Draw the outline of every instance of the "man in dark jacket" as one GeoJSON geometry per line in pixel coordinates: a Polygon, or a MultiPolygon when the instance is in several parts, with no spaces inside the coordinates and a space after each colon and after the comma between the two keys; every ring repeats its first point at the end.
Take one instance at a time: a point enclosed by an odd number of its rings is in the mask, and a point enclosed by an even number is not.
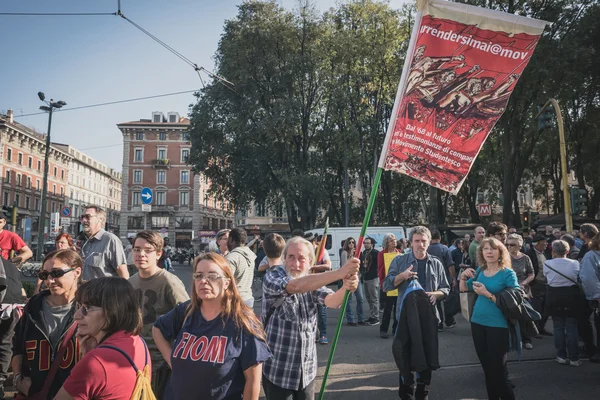
{"type": "Polygon", "coordinates": [[[377,325],[380,323],[379,318],[379,290],[378,265],[378,256],[379,252],[374,247],[374,239],[368,237],[363,240],[365,248],[360,257],[360,267],[364,288],[365,296],[369,305],[370,315],[369,319],[366,322],[370,325],[377,325]]]}
{"type": "MultiPolygon", "coordinates": [[[[428,228],[421,226],[412,228],[410,235],[411,253],[403,257],[396,257],[392,262],[383,284],[384,291],[391,291],[398,288],[398,295],[396,316],[400,322],[402,302],[407,292],[407,288],[402,283],[413,279],[417,279],[431,305],[423,315],[422,300],[419,300],[420,307],[414,310],[420,321],[431,321],[428,323],[437,325],[442,320],[435,305],[438,301],[442,301],[448,294],[450,288],[447,280],[444,266],[438,258],[430,255],[427,252],[431,239],[431,234],[428,228]]],[[[412,399],[414,390],[415,399],[422,400],[427,398],[431,381],[432,370],[438,367],[430,364],[429,368],[420,371],[411,368],[411,371],[418,372],[417,386],[415,391],[415,379],[412,372],[401,374],[399,393],[401,399],[412,399]]],[[[403,335],[399,335],[394,338],[394,347],[402,346],[403,335]]],[[[407,327],[401,327],[399,323],[397,332],[406,332],[407,327]]],[[[417,296],[423,297],[423,293],[417,296]]],[[[435,335],[437,341],[437,329],[435,335]]],[[[435,355],[437,359],[437,349],[435,355]]],[[[397,362],[405,362],[401,360],[397,362]]]]}

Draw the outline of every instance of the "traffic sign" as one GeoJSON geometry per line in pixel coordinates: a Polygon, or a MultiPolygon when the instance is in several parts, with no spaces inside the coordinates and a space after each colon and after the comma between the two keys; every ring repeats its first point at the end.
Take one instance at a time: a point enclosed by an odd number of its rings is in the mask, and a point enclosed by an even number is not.
{"type": "Polygon", "coordinates": [[[141,200],[143,204],[151,204],[153,197],[153,193],[151,189],[147,187],[146,187],[142,189],[141,194],[141,200]]]}
{"type": "Polygon", "coordinates": [[[477,209],[480,216],[491,216],[491,208],[489,204],[483,203],[479,203],[481,204],[477,204],[477,209]]]}
{"type": "Polygon", "coordinates": [[[71,217],[72,213],[71,207],[65,206],[61,208],[61,216],[67,218],[71,217]]]}
{"type": "Polygon", "coordinates": [[[161,227],[161,233],[163,233],[163,234],[167,233],[167,228],[163,227],[162,229],[161,227]]]}
{"type": "Polygon", "coordinates": [[[142,211],[145,212],[151,212],[151,205],[149,204],[142,204],[142,211]]]}
{"type": "Polygon", "coordinates": [[[64,218],[64,217],[60,219],[60,223],[63,228],[67,227],[71,225],[71,218],[64,218]]]}

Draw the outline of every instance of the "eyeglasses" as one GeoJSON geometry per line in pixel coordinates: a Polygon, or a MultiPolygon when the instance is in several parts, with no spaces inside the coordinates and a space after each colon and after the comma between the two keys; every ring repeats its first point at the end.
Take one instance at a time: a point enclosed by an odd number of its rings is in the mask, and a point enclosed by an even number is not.
{"type": "Polygon", "coordinates": [[[194,273],[192,277],[196,280],[202,280],[206,279],[210,281],[216,281],[220,279],[230,279],[226,277],[215,273],[210,273],[206,274],[202,273],[194,273]]]}
{"type": "Polygon", "coordinates": [[[50,276],[54,279],[60,278],[64,276],[67,273],[73,271],[73,268],[69,268],[64,270],[60,269],[56,269],[49,272],[47,271],[40,271],[38,274],[38,278],[43,281],[47,280],[50,276]]]}
{"type": "Polygon", "coordinates": [[[102,307],[86,306],[82,304],[78,303],[76,305],[76,310],[79,311],[80,309],[83,316],[87,316],[90,311],[95,311],[102,310],[102,307]]]}
{"type": "Polygon", "coordinates": [[[510,243],[505,246],[509,247],[519,247],[518,244],[512,243],[510,243]]]}
{"type": "Polygon", "coordinates": [[[90,220],[95,217],[97,217],[97,215],[94,215],[84,214],[79,217],[80,220],[84,220],[85,219],[90,220]]]}
{"type": "Polygon", "coordinates": [[[139,248],[135,247],[137,248],[133,248],[133,253],[137,254],[141,254],[142,253],[146,255],[156,251],[156,249],[145,249],[139,248]]]}

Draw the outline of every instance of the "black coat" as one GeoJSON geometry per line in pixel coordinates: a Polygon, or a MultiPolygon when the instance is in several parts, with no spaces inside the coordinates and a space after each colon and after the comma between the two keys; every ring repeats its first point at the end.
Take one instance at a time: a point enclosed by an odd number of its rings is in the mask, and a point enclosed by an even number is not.
{"type": "Polygon", "coordinates": [[[524,298],[524,292],[520,289],[510,288],[506,288],[497,294],[496,295],[496,304],[506,318],[509,324],[509,330],[516,338],[516,327],[515,325],[517,322],[524,327],[528,336],[532,337],[539,334],[534,322],[540,320],[541,316],[524,298]]]}
{"type": "Polygon", "coordinates": [[[392,348],[395,361],[399,369],[401,376],[407,376],[412,372],[418,372],[428,370],[434,370],[439,368],[437,318],[428,296],[416,281],[411,281],[402,284],[408,286],[404,297],[400,309],[400,316],[392,348]]]}

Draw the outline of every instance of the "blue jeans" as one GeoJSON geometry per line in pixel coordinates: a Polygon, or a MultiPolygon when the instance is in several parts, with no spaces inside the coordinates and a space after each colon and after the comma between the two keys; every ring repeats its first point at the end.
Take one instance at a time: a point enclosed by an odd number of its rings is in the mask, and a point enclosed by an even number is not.
{"type": "Polygon", "coordinates": [[[572,361],[576,361],[579,359],[578,346],[578,341],[579,337],[578,332],[578,322],[577,318],[571,317],[552,316],[553,326],[553,332],[557,356],[564,359],[569,358],[572,361]],[[567,356],[567,350],[568,352],[568,358],[567,356]]]}
{"type": "Polygon", "coordinates": [[[350,293],[348,300],[348,303],[346,313],[347,322],[363,322],[364,320],[363,308],[364,298],[362,284],[358,284],[358,288],[354,293],[350,293]],[[358,320],[356,321],[354,317],[354,314],[352,310],[352,301],[353,297],[356,297],[356,309],[358,320]]]}
{"type": "Polygon", "coordinates": [[[326,307],[319,304],[318,307],[318,315],[317,313],[318,321],[318,327],[320,334],[320,336],[326,336],[327,334],[327,322],[326,307]]]}

